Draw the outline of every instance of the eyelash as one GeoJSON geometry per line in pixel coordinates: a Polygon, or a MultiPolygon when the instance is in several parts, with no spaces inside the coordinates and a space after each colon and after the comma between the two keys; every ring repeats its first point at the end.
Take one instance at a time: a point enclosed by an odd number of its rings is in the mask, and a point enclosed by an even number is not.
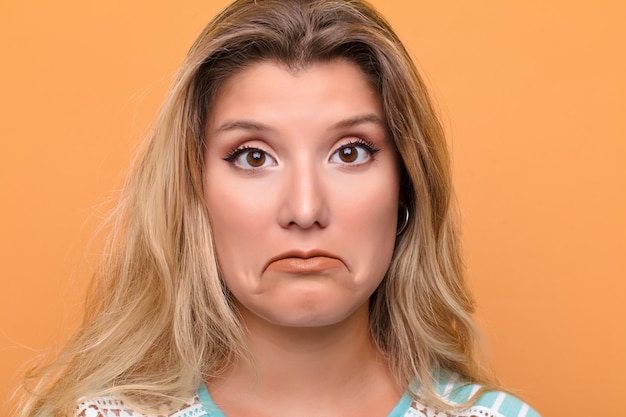
{"type": "Polygon", "coordinates": [[[229,162],[229,163],[233,163],[235,159],[243,153],[247,151],[260,151],[265,153],[264,151],[256,147],[248,146],[249,145],[246,145],[239,147],[232,150],[223,160],[229,162]]]}
{"type": "MultiPolygon", "coordinates": [[[[361,138],[342,145],[333,152],[331,156],[340,151],[347,148],[354,147],[360,147],[364,149],[369,155],[369,157],[373,160],[376,153],[380,151],[380,149],[375,147],[374,144],[366,140],[361,138]]],[[[245,145],[232,150],[223,160],[229,163],[234,165],[235,160],[241,155],[246,152],[251,151],[258,151],[268,155],[265,151],[256,147],[252,146],[245,145]]],[[[270,156],[270,158],[274,158],[270,156]]]]}

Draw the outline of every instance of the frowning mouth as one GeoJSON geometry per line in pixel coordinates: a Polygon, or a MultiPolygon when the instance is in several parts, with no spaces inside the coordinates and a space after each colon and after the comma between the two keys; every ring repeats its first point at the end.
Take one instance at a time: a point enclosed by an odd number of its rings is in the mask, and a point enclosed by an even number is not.
{"type": "Polygon", "coordinates": [[[271,259],[264,269],[264,272],[269,271],[296,274],[309,274],[318,273],[337,268],[343,267],[344,263],[335,255],[320,251],[312,251],[306,252],[293,251],[284,253],[271,259]]]}

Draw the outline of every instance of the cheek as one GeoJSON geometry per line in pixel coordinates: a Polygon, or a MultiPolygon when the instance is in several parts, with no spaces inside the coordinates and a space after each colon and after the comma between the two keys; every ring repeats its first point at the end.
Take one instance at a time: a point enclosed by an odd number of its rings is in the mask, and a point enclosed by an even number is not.
{"type": "Polygon", "coordinates": [[[398,189],[395,181],[376,187],[371,187],[367,193],[356,194],[344,199],[342,213],[343,220],[341,229],[339,233],[344,237],[344,244],[351,253],[351,268],[360,279],[382,279],[389,266],[395,245],[398,214],[398,189]]]}
{"type": "Polygon", "coordinates": [[[255,190],[247,190],[239,184],[233,184],[226,181],[205,181],[205,197],[219,268],[226,283],[230,288],[229,278],[234,276],[241,277],[249,276],[251,272],[259,268],[257,260],[249,255],[257,252],[262,245],[262,239],[266,234],[262,227],[268,222],[263,220],[269,215],[269,209],[256,198],[249,196],[255,190]]]}

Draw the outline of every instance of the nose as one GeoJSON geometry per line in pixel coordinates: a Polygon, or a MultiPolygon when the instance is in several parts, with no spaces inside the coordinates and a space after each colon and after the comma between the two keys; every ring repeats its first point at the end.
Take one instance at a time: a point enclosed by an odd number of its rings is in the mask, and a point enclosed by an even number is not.
{"type": "Polygon", "coordinates": [[[278,214],[278,224],[285,229],[295,227],[303,229],[308,229],[316,227],[324,228],[328,225],[330,213],[328,203],[328,192],[326,182],[320,172],[320,168],[311,163],[302,163],[284,172],[284,177],[281,203],[278,214]]]}

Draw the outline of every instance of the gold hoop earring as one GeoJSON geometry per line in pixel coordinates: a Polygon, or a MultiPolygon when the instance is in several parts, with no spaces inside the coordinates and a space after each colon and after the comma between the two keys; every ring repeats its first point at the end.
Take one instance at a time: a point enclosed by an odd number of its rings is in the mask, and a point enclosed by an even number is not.
{"type": "Polygon", "coordinates": [[[408,207],[407,207],[403,204],[401,204],[401,207],[404,211],[404,215],[402,218],[402,223],[399,227],[396,233],[396,236],[400,236],[406,229],[408,225],[410,219],[410,215],[408,207]]]}

